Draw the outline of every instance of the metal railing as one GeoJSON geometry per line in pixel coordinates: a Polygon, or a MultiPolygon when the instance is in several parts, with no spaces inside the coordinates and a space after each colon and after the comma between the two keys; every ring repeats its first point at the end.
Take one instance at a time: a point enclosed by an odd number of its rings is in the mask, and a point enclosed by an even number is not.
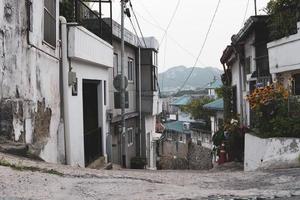
{"type": "MultiPolygon", "coordinates": [[[[85,1],[79,0],[74,0],[75,6],[74,4],[74,8],[75,12],[74,11],[75,16],[74,18],[76,22],[80,25],[84,27],[102,39],[111,44],[112,44],[112,25],[107,23],[109,23],[110,22],[105,22],[101,17],[101,13],[96,12],[98,11],[93,11],[86,3],[85,5],[85,1]]],[[[101,3],[100,0],[99,3],[101,3]]]]}

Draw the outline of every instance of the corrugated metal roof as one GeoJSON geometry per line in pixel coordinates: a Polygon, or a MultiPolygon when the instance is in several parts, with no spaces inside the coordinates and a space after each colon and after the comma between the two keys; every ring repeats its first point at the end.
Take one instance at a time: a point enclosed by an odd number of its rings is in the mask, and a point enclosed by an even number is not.
{"type": "Polygon", "coordinates": [[[214,89],[222,87],[223,84],[222,84],[221,80],[216,80],[212,82],[208,84],[209,85],[205,88],[208,89],[214,89]]]}
{"type": "Polygon", "coordinates": [[[165,128],[165,130],[174,131],[182,133],[184,132],[184,128],[183,123],[185,122],[179,121],[172,121],[174,122],[169,122],[164,124],[165,128]]]}
{"type": "Polygon", "coordinates": [[[211,110],[222,111],[224,110],[224,103],[223,98],[219,98],[221,99],[218,99],[210,103],[204,105],[203,108],[211,110]]]}
{"type": "Polygon", "coordinates": [[[191,101],[191,97],[189,96],[184,96],[180,97],[172,102],[170,105],[177,106],[183,106],[188,105],[191,101]]]}

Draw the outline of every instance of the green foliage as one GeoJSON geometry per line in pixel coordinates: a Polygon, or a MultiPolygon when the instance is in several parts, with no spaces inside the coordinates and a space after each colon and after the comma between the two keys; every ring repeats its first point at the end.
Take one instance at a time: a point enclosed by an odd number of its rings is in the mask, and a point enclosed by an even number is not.
{"type": "Polygon", "coordinates": [[[293,137],[300,138],[300,119],[299,115],[300,111],[300,101],[293,97],[288,97],[288,100],[283,97],[278,96],[269,102],[265,106],[264,104],[254,107],[255,115],[255,124],[254,128],[257,129],[256,134],[257,136],[265,138],[276,137],[293,137]]]}
{"type": "Polygon", "coordinates": [[[224,121],[228,123],[233,117],[236,114],[234,113],[233,112],[233,108],[232,93],[232,87],[230,86],[223,85],[218,92],[221,94],[217,94],[223,97],[224,105],[224,121]]]}
{"type": "Polygon", "coordinates": [[[66,18],[67,22],[73,22],[74,20],[74,8],[73,1],[71,0],[62,0],[62,2],[60,2],[60,16],[64,16],[66,18]]]}
{"type": "Polygon", "coordinates": [[[270,19],[268,24],[270,31],[270,38],[271,40],[275,40],[283,37],[288,36],[297,32],[297,23],[300,19],[300,0],[271,0],[268,4],[266,10],[267,14],[270,15],[270,19]]]}
{"type": "Polygon", "coordinates": [[[221,142],[225,140],[224,131],[222,130],[220,130],[216,132],[213,136],[212,140],[214,145],[218,147],[219,146],[223,143],[221,142]]]}
{"type": "Polygon", "coordinates": [[[213,101],[213,99],[206,97],[198,99],[196,99],[192,100],[191,103],[181,108],[183,112],[190,113],[194,119],[201,119],[207,121],[209,121],[209,117],[214,114],[214,112],[210,110],[204,109],[203,107],[204,105],[209,103],[213,101]]]}

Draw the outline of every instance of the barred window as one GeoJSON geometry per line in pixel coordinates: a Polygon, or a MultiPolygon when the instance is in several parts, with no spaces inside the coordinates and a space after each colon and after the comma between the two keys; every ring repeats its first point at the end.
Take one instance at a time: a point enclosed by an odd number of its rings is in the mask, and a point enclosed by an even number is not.
{"type": "Polygon", "coordinates": [[[50,45],[54,47],[56,47],[56,0],[44,0],[44,41],[50,45]]]}

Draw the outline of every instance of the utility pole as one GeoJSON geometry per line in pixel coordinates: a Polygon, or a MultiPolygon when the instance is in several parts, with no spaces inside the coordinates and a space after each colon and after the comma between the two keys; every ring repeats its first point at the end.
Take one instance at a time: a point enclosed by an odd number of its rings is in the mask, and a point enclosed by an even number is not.
{"type": "MultiPolygon", "coordinates": [[[[125,94],[126,90],[125,85],[125,75],[124,77],[125,71],[125,62],[124,53],[125,49],[124,44],[124,22],[125,20],[124,11],[126,3],[126,0],[121,0],[121,78],[122,76],[121,81],[121,110],[122,122],[122,126],[121,141],[122,163],[124,163],[123,158],[123,154],[127,151],[123,152],[122,143],[126,137],[126,132],[125,115],[125,94]]],[[[124,141],[124,145],[126,146],[125,143],[124,141]]],[[[125,151],[125,148],[124,149],[125,151]]]]}
{"type": "Polygon", "coordinates": [[[258,1],[254,0],[255,14],[256,17],[257,15],[257,2],[258,1]]]}

